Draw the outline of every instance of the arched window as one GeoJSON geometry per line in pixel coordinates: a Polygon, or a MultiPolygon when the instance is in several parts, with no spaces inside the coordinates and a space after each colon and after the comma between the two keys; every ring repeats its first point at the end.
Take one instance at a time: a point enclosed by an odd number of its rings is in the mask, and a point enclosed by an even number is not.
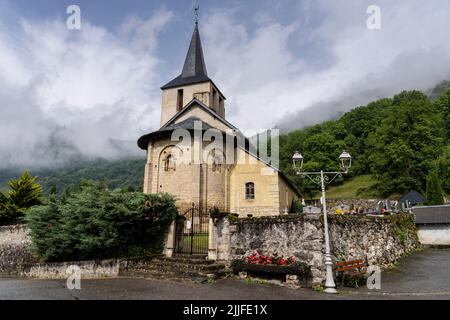
{"type": "Polygon", "coordinates": [[[169,171],[171,170],[175,171],[176,169],[176,161],[173,155],[168,155],[166,158],[164,165],[164,171],[169,171]]]}
{"type": "Polygon", "coordinates": [[[249,182],[245,184],[245,199],[247,200],[251,200],[255,199],[255,186],[253,182],[249,182]]]}

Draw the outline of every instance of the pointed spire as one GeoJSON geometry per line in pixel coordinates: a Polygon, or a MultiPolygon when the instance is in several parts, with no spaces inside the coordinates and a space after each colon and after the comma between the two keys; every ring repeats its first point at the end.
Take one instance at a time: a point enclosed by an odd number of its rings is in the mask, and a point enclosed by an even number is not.
{"type": "Polygon", "coordinates": [[[182,72],[182,78],[186,78],[200,76],[207,76],[207,72],[202,48],[200,36],[198,28],[198,23],[196,22],[194,31],[187,54],[182,72]]]}
{"type": "Polygon", "coordinates": [[[180,75],[162,87],[160,89],[166,89],[178,86],[202,82],[207,81],[211,81],[208,76],[205,62],[202,47],[198,25],[198,21],[196,19],[194,30],[181,75],[180,75]]]}

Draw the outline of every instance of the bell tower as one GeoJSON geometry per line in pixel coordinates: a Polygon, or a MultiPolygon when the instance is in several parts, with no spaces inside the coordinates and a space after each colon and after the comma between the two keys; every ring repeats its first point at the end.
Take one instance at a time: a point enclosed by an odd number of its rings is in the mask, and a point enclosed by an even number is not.
{"type": "Polygon", "coordinates": [[[225,118],[225,112],[224,101],[226,99],[214,83],[208,76],[199,32],[198,22],[196,19],[194,30],[181,74],[170,82],[161,87],[162,93],[161,127],[176,114],[182,110],[192,99],[197,99],[210,108],[220,116],[225,118]]]}

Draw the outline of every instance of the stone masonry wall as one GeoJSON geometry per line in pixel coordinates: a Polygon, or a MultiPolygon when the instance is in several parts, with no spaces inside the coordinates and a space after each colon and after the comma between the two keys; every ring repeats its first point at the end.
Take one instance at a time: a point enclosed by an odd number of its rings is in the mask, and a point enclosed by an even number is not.
{"type": "MultiPolygon", "coordinates": [[[[230,222],[226,219],[216,223],[215,241],[217,250],[217,259],[228,261],[246,256],[256,251],[261,254],[270,255],[276,253],[281,256],[289,256],[293,255],[310,266],[314,285],[323,284],[325,279],[324,255],[325,251],[323,223],[322,215],[290,215],[286,216],[240,219],[235,222],[230,222]]],[[[335,217],[330,215],[330,236],[334,261],[339,260],[366,259],[369,265],[377,265],[383,268],[394,263],[401,257],[416,250],[419,245],[416,228],[410,215],[399,215],[380,218],[371,217],[349,216],[335,217]]]]}
{"type": "Polygon", "coordinates": [[[346,261],[365,258],[369,265],[376,265],[384,268],[397,262],[398,259],[408,254],[413,252],[421,246],[417,234],[417,229],[414,223],[412,215],[406,214],[401,214],[392,216],[380,217],[330,216],[330,236],[332,244],[332,252],[338,261],[346,261]]]}
{"type": "Polygon", "coordinates": [[[112,259],[111,260],[91,261],[62,262],[58,263],[43,263],[33,264],[26,266],[20,271],[19,275],[25,277],[43,279],[65,279],[72,274],[73,270],[69,269],[69,266],[76,266],[80,268],[81,279],[98,278],[112,278],[117,277],[119,273],[120,261],[112,259]]]}
{"type": "Polygon", "coordinates": [[[0,274],[17,274],[24,264],[28,264],[34,261],[30,248],[31,240],[27,231],[26,225],[22,224],[12,225],[0,226],[0,274]]]}

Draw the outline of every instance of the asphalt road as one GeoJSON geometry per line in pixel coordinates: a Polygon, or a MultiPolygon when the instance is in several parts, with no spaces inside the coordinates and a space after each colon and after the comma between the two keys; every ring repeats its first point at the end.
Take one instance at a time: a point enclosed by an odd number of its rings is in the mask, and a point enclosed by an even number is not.
{"type": "Polygon", "coordinates": [[[339,289],[340,293],[336,295],[329,295],[308,289],[300,289],[296,290],[274,285],[249,283],[236,279],[223,279],[213,283],[203,284],[180,283],[161,280],[135,279],[126,278],[93,280],[81,280],[81,290],[67,290],[65,281],[57,280],[37,280],[0,278],[0,299],[29,299],[34,300],[39,299],[52,300],[56,299],[71,300],[75,299],[84,300],[108,299],[183,300],[189,299],[236,300],[244,299],[261,300],[279,299],[283,300],[364,299],[439,299],[450,300],[450,250],[426,250],[403,259],[397,268],[382,273],[382,290],[371,291],[366,288],[356,289],[339,289]]]}

